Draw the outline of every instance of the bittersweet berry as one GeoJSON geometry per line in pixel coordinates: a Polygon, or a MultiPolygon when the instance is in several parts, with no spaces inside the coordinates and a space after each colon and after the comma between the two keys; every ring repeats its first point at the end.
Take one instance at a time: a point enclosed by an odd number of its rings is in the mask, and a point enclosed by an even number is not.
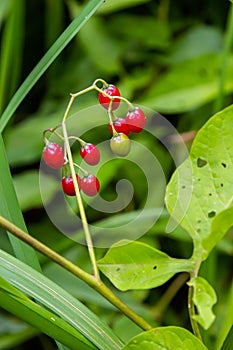
{"type": "MultiPolygon", "coordinates": [[[[73,181],[72,176],[68,176],[70,177],[63,177],[62,180],[62,184],[63,192],[67,195],[72,196],[76,196],[75,189],[73,181]]],[[[76,178],[78,182],[79,186],[80,186],[81,179],[79,178],[78,174],[76,174],[76,178]]]]}
{"type": "Polygon", "coordinates": [[[144,128],[146,123],[146,117],[142,110],[138,107],[136,107],[133,109],[128,111],[126,115],[126,121],[128,125],[129,130],[133,132],[133,133],[137,133],[141,132],[144,128]]]}
{"type": "Polygon", "coordinates": [[[64,155],[63,150],[61,146],[55,143],[49,142],[45,147],[43,151],[43,158],[46,164],[50,167],[54,169],[59,169],[63,167],[64,163],[64,155]]]}
{"type": "MultiPolygon", "coordinates": [[[[130,133],[130,131],[127,123],[125,119],[126,118],[122,118],[121,117],[117,118],[113,123],[113,125],[117,133],[122,133],[128,136],[130,133]]],[[[111,129],[113,129],[110,123],[109,124],[108,126],[111,133],[112,134],[113,134],[113,130],[111,129]]]]}
{"type": "Polygon", "coordinates": [[[130,141],[130,140],[127,135],[123,134],[124,133],[119,133],[117,136],[113,136],[110,141],[110,147],[113,153],[119,156],[126,156],[129,154],[131,146],[130,141]]]}
{"type": "MultiPolygon", "coordinates": [[[[118,89],[115,85],[109,84],[108,87],[104,88],[101,90],[111,96],[120,96],[120,93],[118,89]]],[[[111,99],[105,95],[106,94],[100,92],[98,95],[98,98],[101,105],[106,109],[110,108],[109,107],[110,101],[111,99]]],[[[114,98],[112,104],[112,110],[113,110],[117,109],[120,103],[120,99],[116,98],[114,98]]]]}
{"type": "Polygon", "coordinates": [[[100,157],[100,153],[97,147],[94,145],[90,143],[86,143],[80,150],[80,154],[83,159],[84,159],[87,164],[91,165],[95,165],[99,163],[100,157]]]}
{"type": "Polygon", "coordinates": [[[81,179],[80,180],[80,187],[83,192],[84,193],[88,196],[94,196],[98,193],[100,189],[100,185],[99,181],[94,175],[90,174],[89,175],[84,177],[81,179]]]}

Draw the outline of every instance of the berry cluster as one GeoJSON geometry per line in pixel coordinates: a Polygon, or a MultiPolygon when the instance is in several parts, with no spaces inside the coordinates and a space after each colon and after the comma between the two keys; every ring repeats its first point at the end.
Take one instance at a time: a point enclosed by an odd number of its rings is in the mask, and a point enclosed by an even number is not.
{"type": "MultiPolygon", "coordinates": [[[[45,163],[50,167],[54,169],[59,169],[63,168],[66,164],[63,149],[60,145],[51,142],[47,142],[43,152],[43,158],[45,163]]],[[[75,164],[78,168],[82,170],[85,176],[81,178],[77,173],[76,177],[79,188],[88,196],[94,196],[98,193],[100,189],[100,185],[99,181],[95,176],[91,174],[87,174],[83,169],[75,164]]],[[[87,164],[91,165],[95,165],[99,163],[100,159],[100,153],[97,147],[90,143],[84,143],[84,141],[78,138],[82,144],[80,151],[81,156],[87,164]]],[[[71,196],[75,196],[75,186],[71,175],[69,176],[64,176],[61,182],[63,190],[65,194],[71,196]]]]}
{"type": "MultiPolygon", "coordinates": [[[[142,110],[138,107],[133,106],[130,102],[120,95],[118,88],[114,85],[108,84],[101,79],[97,79],[92,86],[75,94],[71,95],[72,102],[74,98],[84,93],[93,89],[98,90],[98,99],[101,105],[107,110],[109,119],[108,127],[112,135],[110,142],[110,147],[113,153],[119,156],[127,156],[130,151],[130,141],[129,137],[130,133],[139,133],[144,129],[146,122],[146,118],[142,110]],[[116,117],[113,112],[119,107],[121,101],[128,103],[129,108],[125,118],[121,117],[116,117]],[[97,87],[97,82],[102,82],[102,88],[97,87]]],[[[100,184],[98,178],[92,174],[88,174],[83,168],[73,162],[67,155],[60,144],[49,142],[45,136],[45,133],[49,131],[58,135],[63,140],[68,142],[68,147],[66,143],[64,149],[69,147],[69,138],[76,139],[80,144],[80,154],[83,160],[88,164],[93,166],[98,164],[100,160],[100,153],[97,147],[91,143],[87,143],[78,137],[67,137],[68,140],[56,132],[58,126],[53,129],[44,130],[45,147],[43,153],[43,160],[48,166],[54,169],[63,169],[66,175],[62,177],[61,184],[64,193],[69,196],[76,196],[76,185],[85,194],[89,196],[94,196],[100,191],[100,184]],[[75,184],[73,178],[67,170],[67,164],[72,162],[72,166],[76,166],[85,176],[81,177],[77,174],[75,184]]],[[[69,102],[63,121],[63,126],[64,126],[71,104],[69,102]]]]}
{"type": "Polygon", "coordinates": [[[121,97],[118,89],[116,86],[109,84],[106,88],[102,88],[99,93],[98,98],[100,103],[104,108],[108,110],[109,120],[108,126],[111,133],[113,135],[110,141],[110,147],[113,153],[119,156],[126,156],[130,151],[130,142],[129,137],[130,133],[140,133],[144,129],[146,122],[146,118],[144,113],[139,107],[135,107],[124,98],[121,97]],[[126,118],[119,117],[115,117],[112,110],[116,110],[119,107],[121,99],[129,104],[129,109],[125,117],[126,118]]]}

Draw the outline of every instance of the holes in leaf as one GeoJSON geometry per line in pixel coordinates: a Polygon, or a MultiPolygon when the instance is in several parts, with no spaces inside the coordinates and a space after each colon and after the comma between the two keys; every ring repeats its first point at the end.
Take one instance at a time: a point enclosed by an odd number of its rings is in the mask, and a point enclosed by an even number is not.
{"type": "Polygon", "coordinates": [[[156,270],[157,268],[157,266],[155,264],[153,267],[153,270],[156,270]]]}
{"type": "Polygon", "coordinates": [[[207,161],[205,159],[199,158],[197,160],[197,166],[200,168],[204,167],[207,163],[207,161]]]}
{"type": "Polygon", "coordinates": [[[227,164],[225,163],[221,163],[222,167],[225,168],[227,167],[227,164]]]}
{"type": "Polygon", "coordinates": [[[219,185],[222,187],[224,187],[224,184],[222,183],[219,185]]]}
{"type": "Polygon", "coordinates": [[[216,214],[216,212],[214,211],[210,211],[209,213],[208,211],[208,216],[209,218],[213,218],[216,214]]]}
{"type": "Polygon", "coordinates": [[[212,196],[212,193],[209,193],[209,196],[212,196]]]}

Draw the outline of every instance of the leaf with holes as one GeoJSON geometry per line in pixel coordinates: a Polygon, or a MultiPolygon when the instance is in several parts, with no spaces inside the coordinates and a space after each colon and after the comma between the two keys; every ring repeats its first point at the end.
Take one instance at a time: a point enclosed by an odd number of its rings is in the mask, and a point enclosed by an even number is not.
{"type": "Polygon", "coordinates": [[[216,294],[213,288],[212,287],[204,278],[200,277],[198,277],[191,279],[187,284],[190,286],[192,286],[194,290],[193,295],[193,301],[197,309],[198,313],[192,317],[205,329],[208,329],[211,325],[213,322],[215,318],[215,316],[212,310],[213,305],[217,302],[217,299],[216,294]]]}
{"type": "Polygon", "coordinates": [[[125,350],[185,350],[207,350],[207,349],[200,340],[196,338],[193,334],[183,328],[172,326],[166,327],[159,327],[142,333],[131,339],[127,345],[122,349],[125,350]]]}
{"type": "MultiPolygon", "coordinates": [[[[188,231],[194,242],[195,249],[211,236],[211,226],[215,217],[224,210],[230,207],[233,197],[233,176],[232,178],[233,166],[232,128],[233,120],[233,106],[230,106],[212,117],[202,128],[198,133],[191,148],[190,155],[178,169],[174,173],[167,187],[166,198],[167,208],[175,220],[184,228],[188,231]]],[[[207,257],[211,250],[218,240],[211,240],[215,244],[209,245],[205,243],[206,252],[203,256],[203,260],[207,257]]],[[[221,234],[221,238],[225,234],[221,234]]]]}
{"type": "Polygon", "coordinates": [[[139,242],[130,242],[125,240],[118,243],[118,246],[114,246],[110,248],[105,257],[98,261],[98,265],[100,269],[111,281],[117,288],[123,291],[135,289],[147,289],[156,287],[162,285],[172,277],[175,273],[186,271],[190,272],[194,267],[193,262],[183,259],[177,259],[169,257],[168,255],[146,244],[139,242]]]}

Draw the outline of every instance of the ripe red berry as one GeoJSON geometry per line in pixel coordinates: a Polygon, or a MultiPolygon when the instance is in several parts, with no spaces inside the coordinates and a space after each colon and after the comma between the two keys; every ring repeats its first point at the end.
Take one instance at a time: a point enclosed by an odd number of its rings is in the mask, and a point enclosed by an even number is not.
{"type": "Polygon", "coordinates": [[[80,153],[81,157],[85,160],[86,163],[90,165],[94,165],[98,164],[98,163],[100,159],[100,153],[97,147],[94,145],[90,143],[86,143],[85,146],[80,149],[80,153]]]}
{"type": "Polygon", "coordinates": [[[43,152],[43,158],[46,164],[50,167],[54,169],[59,169],[63,167],[64,163],[64,155],[62,147],[60,145],[51,142],[46,145],[43,152]]]}
{"type": "Polygon", "coordinates": [[[89,196],[94,196],[98,193],[100,189],[100,185],[99,181],[94,175],[90,174],[87,176],[83,177],[80,181],[80,187],[83,192],[84,193],[89,196]]]}
{"type": "MultiPolygon", "coordinates": [[[[109,95],[112,96],[120,96],[120,93],[117,87],[113,85],[109,84],[107,88],[102,88],[102,92],[103,91],[109,95]]],[[[111,99],[102,93],[100,92],[98,96],[99,101],[102,106],[106,109],[108,109],[109,108],[109,104],[111,99]]],[[[115,98],[114,100],[113,98],[112,109],[113,110],[117,109],[120,103],[120,99],[119,98],[115,98]]]]}
{"type": "MultiPolygon", "coordinates": [[[[121,133],[122,133],[128,136],[130,133],[130,131],[127,123],[125,119],[126,118],[122,118],[121,117],[117,118],[113,123],[114,127],[116,131],[116,132],[121,133]]],[[[108,126],[111,133],[112,135],[113,133],[113,132],[111,124],[108,125],[108,126]]]]}
{"type": "MultiPolygon", "coordinates": [[[[75,196],[76,192],[75,194],[75,189],[73,181],[72,176],[68,176],[70,177],[63,177],[62,180],[62,184],[63,192],[66,194],[70,196],[75,196]]],[[[80,179],[77,173],[76,176],[79,185],[80,187],[80,179]]]]}
{"type": "Polygon", "coordinates": [[[129,110],[126,115],[126,121],[131,132],[138,133],[140,132],[144,129],[146,122],[146,118],[143,112],[139,107],[135,107],[133,110],[129,110]]]}
{"type": "Polygon", "coordinates": [[[123,134],[124,133],[120,133],[116,136],[113,136],[110,141],[110,147],[113,153],[119,156],[126,156],[129,154],[131,146],[130,144],[130,140],[127,135],[123,134]]]}

